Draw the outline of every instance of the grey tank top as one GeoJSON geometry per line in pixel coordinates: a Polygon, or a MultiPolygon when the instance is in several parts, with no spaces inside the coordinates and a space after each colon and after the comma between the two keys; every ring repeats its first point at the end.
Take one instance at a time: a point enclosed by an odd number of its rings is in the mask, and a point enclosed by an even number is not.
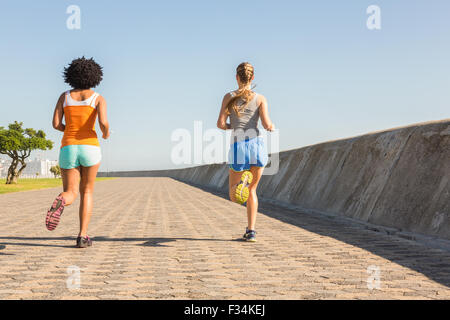
{"type": "MultiPolygon", "coordinates": [[[[236,142],[254,138],[260,135],[260,132],[258,128],[259,112],[259,108],[257,102],[257,98],[258,94],[254,92],[254,97],[240,112],[240,117],[233,111],[231,111],[230,116],[230,125],[233,130],[232,135],[231,142],[236,142]]],[[[238,100],[237,105],[238,107],[244,104],[244,100],[238,100]]],[[[229,93],[234,97],[234,92],[229,93]]]]}

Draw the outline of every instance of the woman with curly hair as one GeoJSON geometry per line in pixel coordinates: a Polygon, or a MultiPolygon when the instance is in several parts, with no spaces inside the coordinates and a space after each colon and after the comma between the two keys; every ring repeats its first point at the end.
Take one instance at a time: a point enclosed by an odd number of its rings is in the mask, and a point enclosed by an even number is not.
{"type": "Polygon", "coordinates": [[[106,102],[104,98],[93,90],[101,81],[103,76],[102,67],[93,60],[83,57],[73,60],[64,70],[64,80],[72,89],[62,93],[57,102],[53,116],[53,127],[57,130],[64,132],[61,144],[59,159],[63,184],[63,191],[54,201],[46,216],[46,228],[51,231],[55,229],[58,224],[65,206],[72,204],[80,191],[80,205],[79,210],[80,228],[76,243],[77,247],[84,248],[92,245],[92,241],[87,234],[87,230],[93,207],[93,193],[95,181],[101,158],[100,146],[95,129],[95,124],[97,116],[103,139],[109,139],[109,124],[107,118],[106,102]],[[61,121],[65,118],[65,124],[61,121]]]}
{"type": "Polygon", "coordinates": [[[246,205],[248,224],[243,239],[252,243],[256,241],[256,236],[255,225],[258,208],[258,201],[256,190],[264,168],[268,161],[268,157],[266,149],[258,127],[258,122],[260,118],[264,128],[269,131],[274,131],[274,126],[269,116],[267,101],[263,95],[255,93],[252,89],[252,82],[254,79],[254,68],[249,62],[244,62],[237,67],[236,74],[238,89],[229,93],[224,96],[220,112],[217,123],[218,128],[225,130],[233,129],[228,162],[229,164],[229,195],[231,201],[246,205]],[[226,123],[229,116],[231,123],[226,123]]]}

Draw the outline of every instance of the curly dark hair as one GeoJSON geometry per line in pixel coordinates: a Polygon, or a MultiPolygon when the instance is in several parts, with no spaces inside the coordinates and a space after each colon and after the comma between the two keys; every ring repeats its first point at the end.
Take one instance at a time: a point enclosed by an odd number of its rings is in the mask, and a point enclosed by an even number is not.
{"type": "Polygon", "coordinates": [[[99,64],[94,61],[93,58],[87,60],[83,55],[83,57],[75,59],[68,65],[70,66],[64,68],[64,81],[68,84],[74,89],[88,89],[96,87],[102,80],[103,75],[102,68],[99,64]]]}

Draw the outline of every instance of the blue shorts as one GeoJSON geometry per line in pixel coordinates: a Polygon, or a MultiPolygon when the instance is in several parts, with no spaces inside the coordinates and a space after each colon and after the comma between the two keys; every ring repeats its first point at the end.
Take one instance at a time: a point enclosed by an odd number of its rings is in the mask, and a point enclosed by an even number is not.
{"type": "Polygon", "coordinates": [[[101,150],[99,146],[87,145],[69,145],[60,149],[59,164],[62,169],[71,169],[76,168],[81,166],[85,167],[89,167],[98,164],[101,160],[101,150]]]}
{"type": "Polygon", "coordinates": [[[228,163],[230,168],[235,171],[239,172],[249,170],[251,166],[264,167],[267,165],[268,160],[268,156],[263,137],[255,137],[257,138],[248,139],[241,141],[233,143],[230,147],[230,151],[228,157],[228,163]]]}

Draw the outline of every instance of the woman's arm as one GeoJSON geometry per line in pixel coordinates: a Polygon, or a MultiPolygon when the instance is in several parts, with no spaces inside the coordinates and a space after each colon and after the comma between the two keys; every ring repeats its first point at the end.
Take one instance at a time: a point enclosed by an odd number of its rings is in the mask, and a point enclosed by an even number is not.
{"type": "Polygon", "coordinates": [[[63,115],[64,113],[63,109],[63,105],[65,97],[65,93],[63,93],[59,98],[55,107],[53,117],[52,124],[54,129],[64,132],[65,128],[65,126],[62,122],[63,115]]]}
{"type": "Polygon", "coordinates": [[[260,117],[262,124],[265,130],[272,131],[276,128],[275,127],[271,120],[269,116],[268,110],[268,106],[266,98],[264,96],[260,95],[261,99],[260,101],[259,108],[260,117]]]}
{"type": "Polygon", "coordinates": [[[100,95],[97,99],[97,103],[98,119],[99,125],[102,132],[102,135],[103,139],[108,139],[110,134],[109,125],[109,123],[107,119],[107,109],[106,100],[101,96],[100,95]]]}
{"type": "Polygon", "coordinates": [[[222,105],[217,122],[217,127],[220,129],[224,130],[231,129],[231,125],[228,123],[226,123],[228,116],[228,115],[226,111],[226,107],[231,98],[231,96],[229,93],[225,95],[222,102],[222,105]]]}

